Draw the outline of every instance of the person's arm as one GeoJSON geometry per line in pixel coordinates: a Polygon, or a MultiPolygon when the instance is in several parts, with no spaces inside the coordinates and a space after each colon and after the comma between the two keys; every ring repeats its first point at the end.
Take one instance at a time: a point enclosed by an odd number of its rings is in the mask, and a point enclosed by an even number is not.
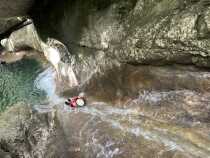
{"type": "Polygon", "coordinates": [[[65,101],[65,104],[67,105],[71,104],[69,102],[65,101]]]}

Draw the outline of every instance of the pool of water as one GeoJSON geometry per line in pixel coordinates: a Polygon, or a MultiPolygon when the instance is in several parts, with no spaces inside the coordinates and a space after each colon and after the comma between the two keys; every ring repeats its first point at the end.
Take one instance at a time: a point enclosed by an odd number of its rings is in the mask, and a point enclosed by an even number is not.
{"type": "Polygon", "coordinates": [[[41,103],[46,97],[45,92],[41,90],[39,90],[35,85],[34,87],[34,82],[37,76],[43,69],[42,64],[37,61],[38,60],[32,59],[25,59],[23,60],[12,64],[4,65],[0,65],[0,111],[4,110],[8,107],[14,105],[19,102],[23,102],[23,103],[32,105],[33,104],[41,103]]]}

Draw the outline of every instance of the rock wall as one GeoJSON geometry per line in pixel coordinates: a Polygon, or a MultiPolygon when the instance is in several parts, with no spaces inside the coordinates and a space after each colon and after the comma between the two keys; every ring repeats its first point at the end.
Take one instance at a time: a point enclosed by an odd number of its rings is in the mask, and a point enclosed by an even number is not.
{"type": "Polygon", "coordinates": [[[0,3],[0,18],[5,18],[17,16],[22,16],[26,14],[33,4],[34,0],[16,0],[14,3],[14,0],[1,0],[0,3]]]}
{"type": "Polygon", "coordinates": [[[27,13],[32,6],[34,2],[34,0],[16,0],[15,2],[12,0],[0,0],[0,39],[5,38],[5,36],[9,36],[10,33],[17,27],[27,19],[23,16],[26,16],[27,14],[27,13]]]}
{"type": "MultiPolygon", "coordinates": [[[[45,113],[33,112],[31,107],[22,106],[15,106],[0,115],[0,157],[26,157],[30,158],[71,157],[127,157],[131,156],[136,157],[154,157],[158,154],[162,157],[209,157],[209,109],[209,72],[192,67],[163,67],[143,66],[139,67],[128,65],[149,64],[154,65],[177,64],[192,64],[204,67],[210,67],[209,59],[210,21],[209,2],[204,0],[92,0],[68,0],[56,2],[40,0],[36,2],[30,12],[43,38],[50,36],[58,39],[68,46],[70,50],[65,57],[75,70],[81,84],[77,91],[74,89],[63,94],[67,97],[76,95],[83,90],[93,101],[109,103],[109,105],[89,105],[86,110],[73,113],[65,113],[65,111],[54,109],[56,113],[50,111],[45,113]],[[130,106],[135,113],[126,111],[130,106]]],[[[14,13],[18,15],[26,11],[14,13]]],[[[2,33],[9,29],[7,27],[2,33]]],[[[12,12],[9,16],[13,16],[12,12]]]]}
{"type": "Polygon", "coordinates": [[[194,64],[198,66],[210,67],[209,59],[210,51],[209,53],[210,22],[209,1],[201,0],[161,0],[151,0],[147,1],[141,0],[122,0],[118,1],[114,0],[105,1],[101,0],[100,1],[94,0],[87,1],[81,0],[73,1],[70,0],[66,1],[60,1],[58,5],[57,3],[47,5],[47,14],[45,8],[43,9],[43,13],[37,14],[35,9],[34,16],[35,21],[44,33],[52,36],[67,44],[71,51],[71,53],[82,54],[89,52],[92,54],[98,54],[99,49],[108,55],[119,60],[119,61],[134,64],[154,64],[158,65],[175,63],[184,64],[194,64]]]}
{"type": "Polygon", "coordinates": [[[46,146],[49,140],[49,136],[52,134],[54,125],[53,121],[49,120],[54,118],[51,114],[51,116],[47,114],[34,115],[32,112],[30,107],[20,103],[7,110],[7,112],[6,112],[0,116],[0,125],[1,129],[0,144],[0,157],[5,158],[9,158],[13,157],[17,158],[22,157],[42,157],[44,153],[45,150],[46,152],[46,146]]]}

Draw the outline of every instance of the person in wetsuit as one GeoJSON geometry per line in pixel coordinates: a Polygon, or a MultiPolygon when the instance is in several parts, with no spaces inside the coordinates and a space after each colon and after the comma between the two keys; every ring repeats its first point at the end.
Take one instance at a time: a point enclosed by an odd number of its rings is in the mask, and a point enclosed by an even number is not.
{"type": "Polygon", "coordinates": [[[68,100],[64,103],[67,105],[74,108],[77,107],[81,107],[85,106],[86,102],[85,98],[81,95],[80,95],[78,96],[77,96],[67,99],[68,100]]]}

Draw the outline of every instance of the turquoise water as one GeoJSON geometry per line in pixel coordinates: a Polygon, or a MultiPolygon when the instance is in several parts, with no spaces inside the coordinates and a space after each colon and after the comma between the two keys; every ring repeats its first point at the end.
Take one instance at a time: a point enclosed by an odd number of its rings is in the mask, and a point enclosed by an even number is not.
{"type": "Polygon", "coordinates": [[[11,106],[18,103],[19,102],[23,102],[27,104],[36,104],[42,102],[42,101],[46,96],[44,92],[37,89],[34,85],[34,81],[37,76],[43,69],[41,64],[37,61],[33,59],[25,59],[23,60],[12,64],[4,65],[0,65],[0,111],[2,111],[6,109],[6,107],[11,106]]]}

